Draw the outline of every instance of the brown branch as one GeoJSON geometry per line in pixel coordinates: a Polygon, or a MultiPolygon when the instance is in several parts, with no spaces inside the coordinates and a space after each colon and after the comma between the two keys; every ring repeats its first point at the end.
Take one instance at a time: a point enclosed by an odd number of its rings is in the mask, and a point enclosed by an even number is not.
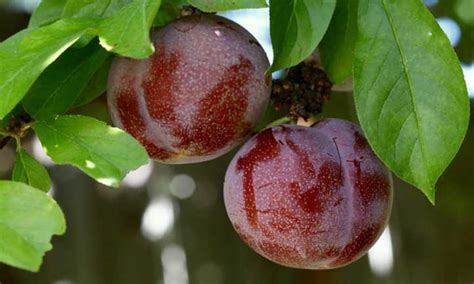
{"type": "Polygon", "coordinates": [[[29,129],[29,124],[32,120],[31,115],[30,117],[27,113],[23,113],[19,115],[12,117],[8,123],[8,124],[2,134],[6,137],[0,138],[0,150],[4,148],[13,138],[20,139],[24,137],[28,133],[29,129]]]}
{"type": "Polygon", "coordinates": [[[6,137],[5,137],[1,139],[0,140],[0,150],[4,148],[10,141],[13,138],[9,136],[8,136],[6,137]]]}

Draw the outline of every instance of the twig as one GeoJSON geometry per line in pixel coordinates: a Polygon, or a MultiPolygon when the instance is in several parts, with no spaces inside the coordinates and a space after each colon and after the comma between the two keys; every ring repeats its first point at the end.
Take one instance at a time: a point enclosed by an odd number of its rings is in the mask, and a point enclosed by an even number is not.
{"type": "Polygon", "coordinates": [[[5,136],[0,139],[0,149],[3,149],[14,137],[17,141],[17,146],[19,145],[20,139],[24,137],[28,132],[28,131],[31,126],[32,118],[28,114],[24,113],[12,118],[5,129],[0,129],[0,136],[5,136]]]}
{"type": "Polygon", "coordinates": [[[2,138],[0,141],[0,150],[4,148],[10,141],[13,138],[9,136],[6,137],[2,138]]]}

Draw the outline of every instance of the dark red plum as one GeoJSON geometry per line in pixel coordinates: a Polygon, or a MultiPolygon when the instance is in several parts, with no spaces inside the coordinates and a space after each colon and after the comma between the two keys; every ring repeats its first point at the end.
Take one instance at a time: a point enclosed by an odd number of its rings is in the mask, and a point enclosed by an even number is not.
{"type": "Polygon", "coordinates": [[[195,15],[182,18],[152,33],[155,52],[150,58],[143,60],[117,57],[114,61],[110,72],[108,84],[108,105],[114,124],[128,132],[144,145],[152,159],[167,163],[190,163],[210,160],[227,152],[240,143],[250,132],[266,109],[270,95],[271,78],[264,74],[269,65],[265,52],[252,35],[239,25],[222,17],[213,15],[195,15]]]}
{"type": "Polygon", "coordinates": [[[386,226],[390,215],[392,200],[392,180],[390,172],[372,151],[359,127],[349,122],[336,119],[323,119],[311,127],[291,125],[277,126],[263,131],[252,138],[241,148],[232,161],[227,171],[224,186],[224,196],[227,213],[234,227],[243,240],[259,254],[275,262],[289,267],[309,269],[330,269],[346,265],[363,256],[379,237],[386,226]]]}

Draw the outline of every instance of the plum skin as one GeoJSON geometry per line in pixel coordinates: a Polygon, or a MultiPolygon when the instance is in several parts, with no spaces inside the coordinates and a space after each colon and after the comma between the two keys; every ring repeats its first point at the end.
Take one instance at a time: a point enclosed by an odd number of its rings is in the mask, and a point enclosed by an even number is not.
{"type": "Polygon", "coordinates": [[[229,218],[235,229],[244,241],[255,251],[268,259],[285,266],[306,269],[331,269],[346,265],[362,257],[380,236],[387,224],[391,210],[393,190],[391,173],[375,155],[368,144],[360,128],[352,123],[337,119],[323,119],[311,127],[291,125],[281,125],[263,131],[248,141],[235,156],[228,168],[224,184],[224,201],[229,218]]]}
{"type": "Polygon", "coordinates": [[[151,57],[143,60],[119,57],[114,59],[109,75],[107,91],[108,106],[114,124],[128,132],[144,145],[152,159],[166,163],[177,164],[201,162],[215,158],[231,150],[250,134],[267,107],[271,88],[271,77],[264,74],[270,65],[263,49],[251,34],[236,23],[216,15],[194,15],[181,18],[158,30],[152,31],[152,40],[156,51],[151,57]]]}

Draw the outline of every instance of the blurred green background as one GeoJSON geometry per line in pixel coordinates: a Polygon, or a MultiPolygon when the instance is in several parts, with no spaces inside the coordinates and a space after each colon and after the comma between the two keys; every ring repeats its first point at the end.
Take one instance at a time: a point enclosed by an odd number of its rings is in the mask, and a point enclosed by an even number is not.
{"type": "MultiPolygon", "coordinates": [[[[83,283],[91,284],[108,283],[216,284],[273,283],[474,283],[474,127],[472,122],[465,141],[455,160],[440,180],[437,187],[437,205],[433,208],[419,191],[395,178],[395,198],[389,228],[368,255],[346,267],[329,271],[314,271],[289,269],[270,262],[250,250],[238,237],[227,218],[222,197],[222,187],[226,167],[232,157],[232,153],[213,161],[195,165],[171,166],[154,163],[142,168],[128,177],[120,190],[114,190],[98,184],[74,168],[66,166],[53,166],[41,150],[38,141],[31,136],[26,147],[48,167],[53,180],[52,194],[64,211],[68,225],[67,234],[53,239],[54,249],[47,253],[40,273],[31,273],[0,265],[0,283],[51,283],[60,284],[83,283]]],[[[474,0],[425,0],[450,38],[462,62],[471,95],[474,96],[474,0]]],[[[31,11],[37,3],[32,0],[12,1],[0,0],[0,41],[26,26],[31,11]]],[[[345,118],[356,121],[352,93],[334,93],[332,99],[325,107],[324,116],[345,118]]],[[[267,11],[244,11],[239,14],[229,12],[226,16],[235,17],[255,28],[266,29],[260,16],[267,11]]],[[[0,180],[10,176],[14,153],[12,147],[0,150],[0,180]]],[[[108,118],[103,98],[87,108],[77,111],[108,118]]],[[[260,38],[268,46],[269,38],[260,38]]]]}

